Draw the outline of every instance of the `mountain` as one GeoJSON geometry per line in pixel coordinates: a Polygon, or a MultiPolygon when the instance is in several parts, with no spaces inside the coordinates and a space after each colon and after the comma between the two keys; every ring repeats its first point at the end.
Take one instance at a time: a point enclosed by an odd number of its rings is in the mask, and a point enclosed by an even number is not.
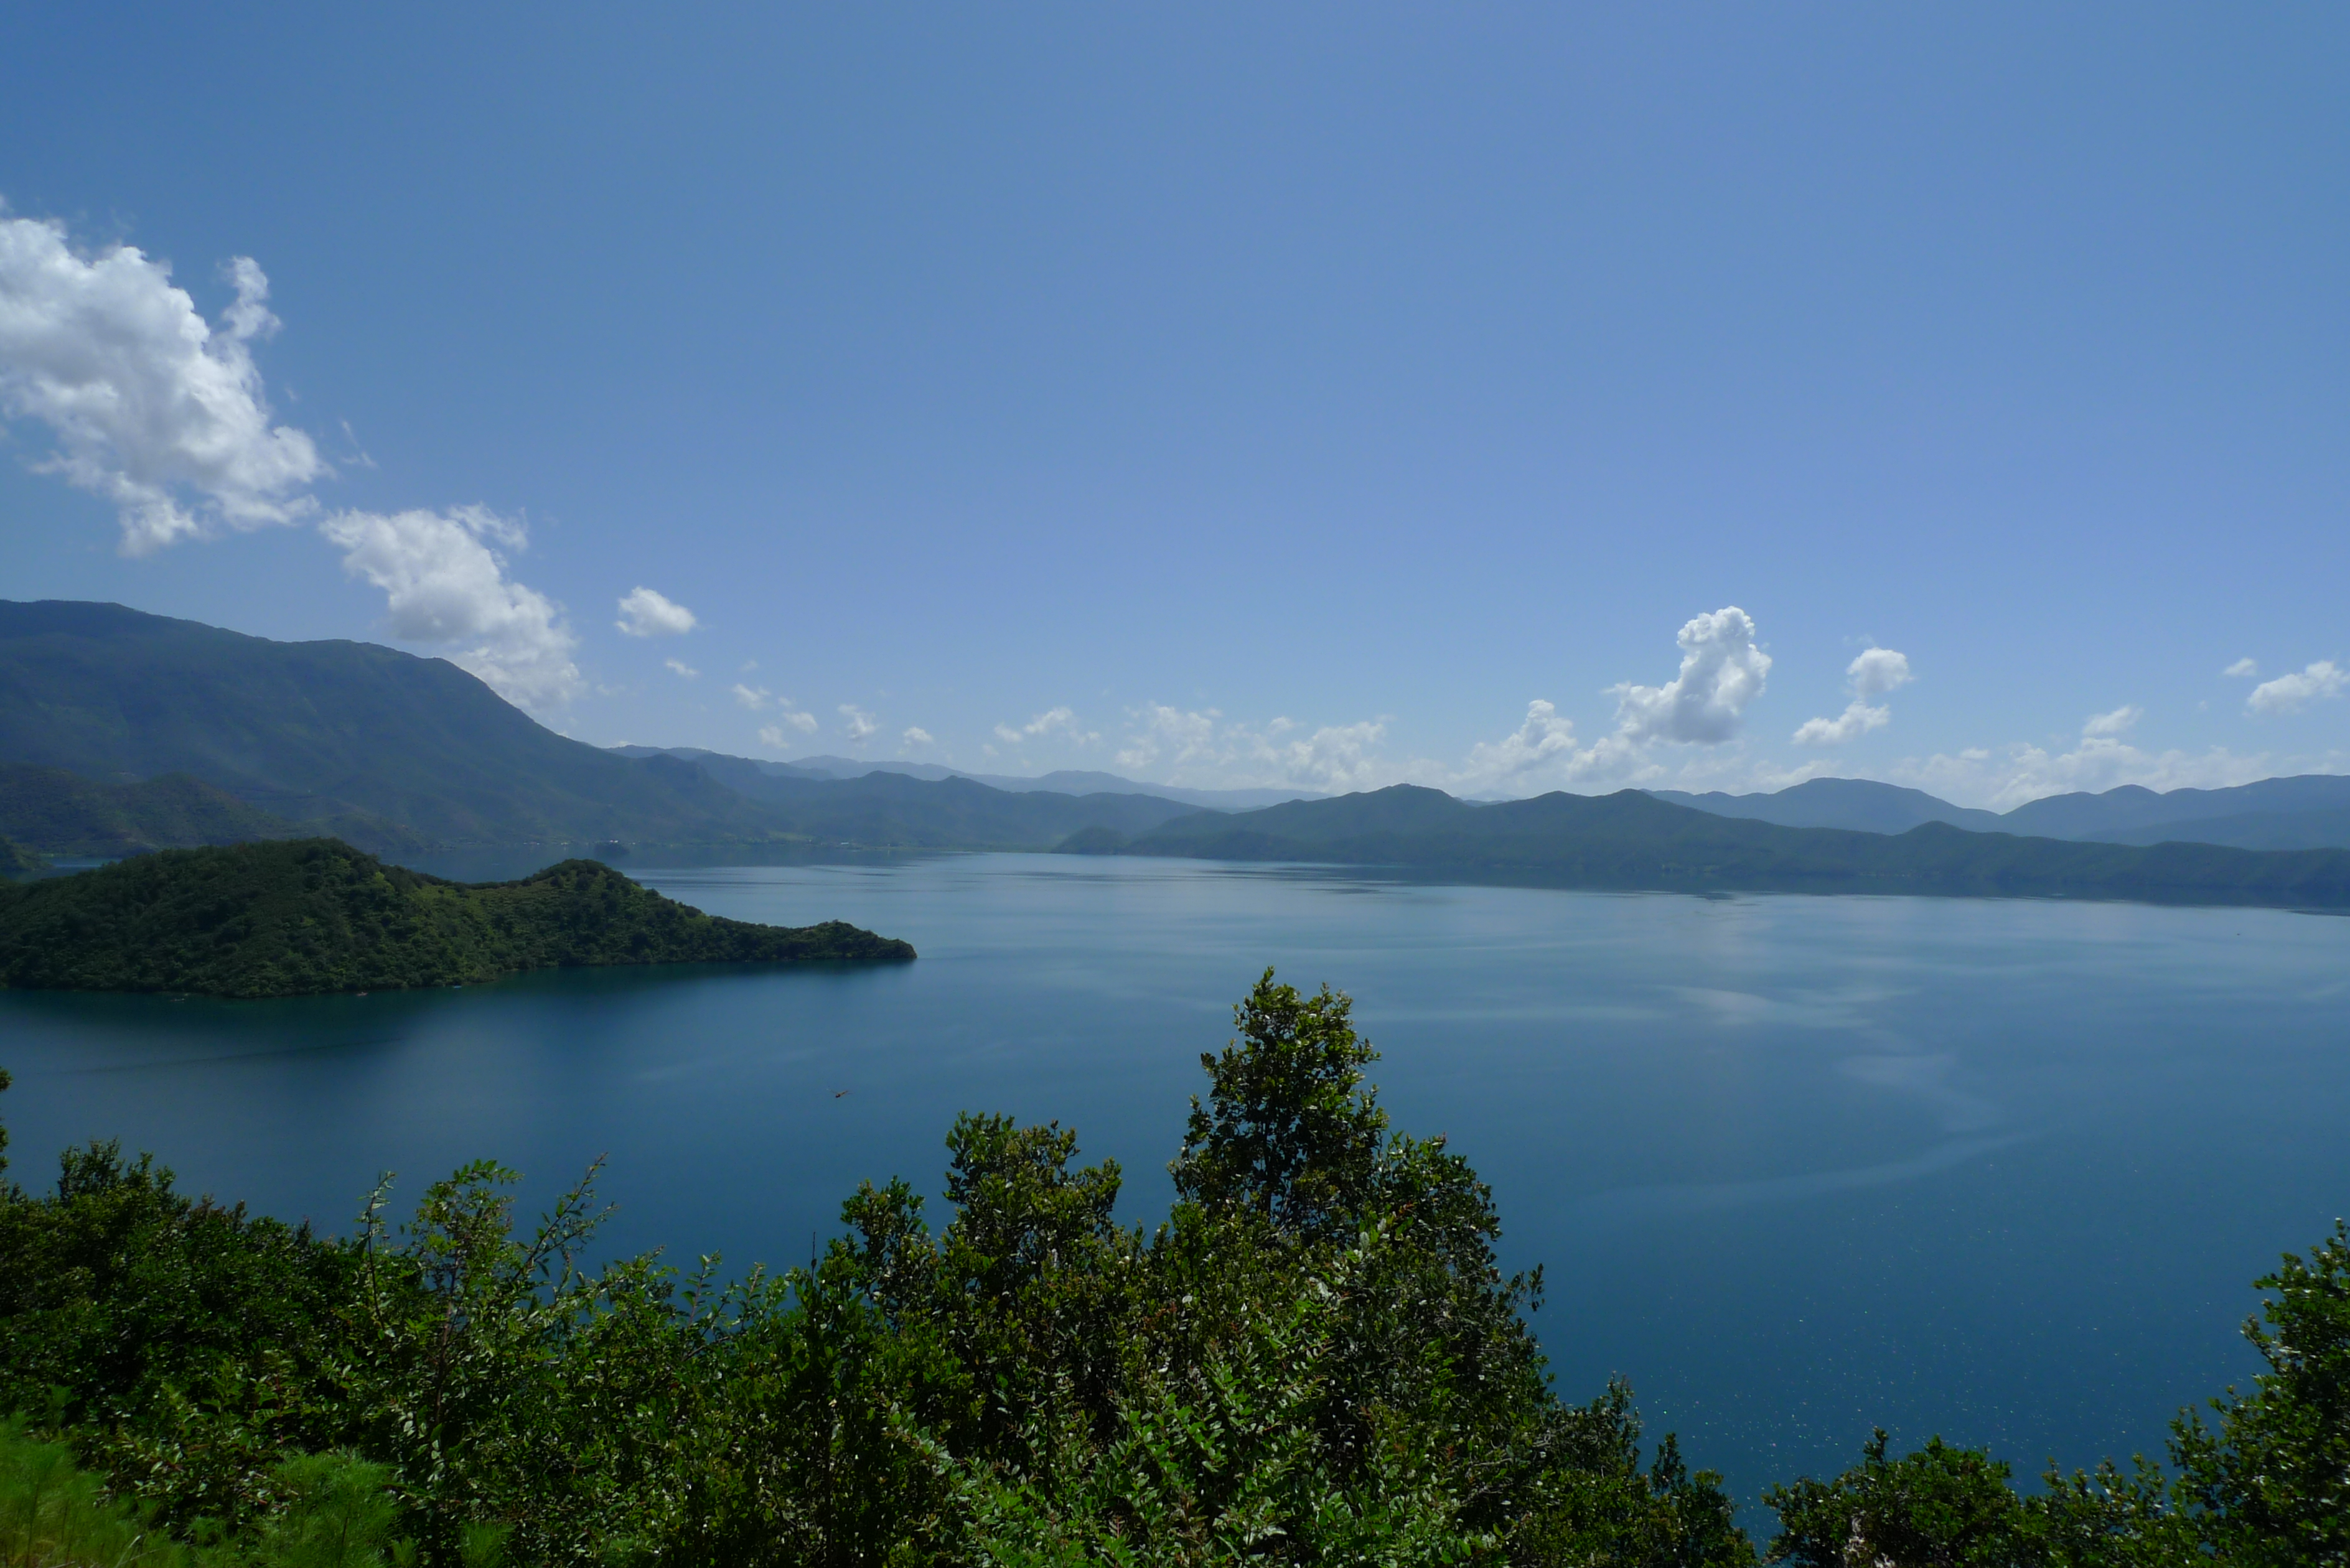
{"type": "Polygon", "coordinates": [[[2076,793],[2034,800],[2002,815],[1956,806],[1919,791],[1866,780],[1815,779],[1773,793],[1742,794],[1651,790],[1654,797],[1720,815],[1804,827],[1830,827],[1895,835],[1925,822],[1943,822],[1974,831],[2011,833],[2028,836],[2144,845],[2170,841],[2207,843],[2250,848],[2350,847],[2350,775],[2300,775],[2213,790],[2183,789],[2162,793],[2130,784],[2098,794],[2076,793]]]}
{"type": "Polygon", "coordinates": [[[815,778],[776,771],[785,765],[697,751],[690,764],[714,782],[757,804],[765,820],[793,836],[868,846],[1048,849],[1084,827],[1099,827],[1123,834],[1141,833],[1198,808],[1144,794],[1097,794],[1076,796],[1043,791],[1006,792],[959,775],[929,780],[883,770],[848,778],[815,778]]]}
{"type": "Polygon", "coordinates": [[[2104,842],[2147,845],[2167,842],[2189,842],[2271,850],[2350,846],[2350,809],[2294,811],[2249,812],[2231,815],[2195,818],[2181,822],[2162,821],[2147,826],[2099,832],[2090,836],[2104,842]]]}
{"type": "Polygon", "coordinates": [[[0,601],[0,761],[58,768],[103,783],[127,783],[182,773],[294,823],[379,819],[433,844],[585,842],[621,836],[683,842],[762,838],[773,832],[754,806],[677,758],[627,759],[552,733],[454,665],[353,641],[282,643],[105,604],[0,601]]]}
{"type": "Polygon", "coordinates": [[[2319,819],[2307,825],[2308,831],[2323,831],[2326,814],[2350,813],[2350,775],[2308,774],[2269,779],[2223,789],[2182,789],[2158,793],[2131,784],[2097,794],[2076,793],[2047,797],[2016,807],[2002,819],[2009,830],[2060,837],[2147,842],[2137,836],[2147,830],[2165,830],[2177,838],[2200,838],[2199,826],[2255,814],[2279,817],[2319,814],[2319,819]]]}
{"type": "Polygon", "coordinates": [[[715,919],[649,890],[595,860],[568,860],[517,883],[462,885],[387,865],[334,839],[312,839],[160,852],[74,875],[0,888],[0,985],[21,988],[194,992],[242,998],[471,983],[533,969],[623,964],[911,960],[911,947],[836,921],[800,929],[715,919]]]}
{"type": "MultiPolygon", "coordinates": [[[[1425,867],[1523,875],[1590,887],[2095,897],[2328,908],[2350,906],[2350,850],[2267,852],[2178,842],[2146,847],[1976,833],[1932,821],[1897,835],[1781,825],[1714,815],[1631,790],[1599,797],[1555,794],[1476,806],[1433,790],[1399,785],[1387,790],[1232,815],[1187,816],[1126,841],[1121,853],[1217,858],[1425,867]]],[[[1097,834],[1066,847],[1099,853],[1107,848],[1097,834]]]]}
{"type": "MultiPolygon", "coordinates": [[[[1077,795],[1096,794],[1146,794],[1213,810],[1242,810],[1301,799],[1328,798],[1315,792],[1282,789],[1201,789],[1146,783],[1098,771],[1058,770],[1037,776],[972,774],[938,764],[894,761],[870,762],[821,754],[787,762],[759,761],[754,764],[777,776],[857,778],[883,771],[930,781],[963,777],[1008,793],[1052,792],[1077,795]]],[[[664,754],[691,759],[719,754],[698,748],[626,745],[610,749],[633,757],[664,754]]]]}
{"type": "Polygon", "coordinates": [[[1921,791],[1872,781],[1825,778],[1810,780],[1773,793],[1736,795],[1713,791],[1700,794],[1670,790],[1648,790],[1654,797],[1721,816],[1763,821],[1792,827],[1831,827],[1888,834],[1899,834],[1926,822],[1941,822],[1978,831],[2005,831],[1999,814],[1953,805],[1921,791]]]}
{"type": "Polygon", "coordinates": [[[57,768],[0,762],[0,833],[30,849],[50,855],[119,856],[159,847],[203,846],[302,836],[300,827],[187,774],[175,774],[131,784],[108,785],[57,768]]]}

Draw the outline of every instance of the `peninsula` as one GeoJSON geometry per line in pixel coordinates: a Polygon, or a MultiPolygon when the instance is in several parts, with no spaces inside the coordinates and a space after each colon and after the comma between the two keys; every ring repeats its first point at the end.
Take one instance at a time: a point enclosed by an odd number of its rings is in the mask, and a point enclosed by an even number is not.
{"type": "Polygon", "coordinates": [[[571,859],[511,883],[460,884],[390,865],[334,839],[297,839],[159,852],[70,876],[0,887],[0,985],[10,988],[186,992],[249,999],[473,983],[525,971],[591,965],[911,961],[911,946],[838,921],[785,929],[715,918],[665,898],[595,860],[571,859]]]}

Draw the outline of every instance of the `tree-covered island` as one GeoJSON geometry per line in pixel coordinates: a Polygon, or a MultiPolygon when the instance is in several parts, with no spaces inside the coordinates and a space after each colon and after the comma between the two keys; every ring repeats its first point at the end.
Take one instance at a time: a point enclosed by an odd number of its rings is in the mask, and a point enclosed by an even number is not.
{"type": "MultiPolygon", "coordinates": [[[[944,1225],[904,1180],[861,1187],[842,1209],[842,1231],[808,1267],[723,1281],[713,1260],[683,1275],[652,1255],[586,1266],[598,1210],[585,1183],[528,1233],[514,1230],[508,1170],[483,1162],[430,1187],[404,1225],[379,1189],[350,1235],[335,1239],[177,1193],[169,1173],[106,1144],[67,1152],[51,1190],[0,1188],[0,1562],[116,1568],[548,1564],[1571,1564],[1580,1568],[1735,1568],[1759,1560],[1717,1476],[1689,1467],[1671,1435],[1649,1444],[1625,1386],[1561,1397],[1529,1328],[1542,1278],[1500,1272],[1493,1198],[1460,1154],[1390,1128],[1343,995],[1303,995],[1266,975],[1243,1002],[1172,1164],[1178,1202],[1152,1232],[1115,1223],[1117,1164],[1077,1165],[1074,1132],[967,1114],[949,1132],[944,1225]]],[[[1879,1438],[1848,1471],[1767,1491],[1780,1523],[1759,1557],[1804,1568],[2282,1568],[2350,1561],[2350,1232],[2336,1232],[2263,1281],[2265,1323],[2246,1328],[2267,1370],[2175,1426],[2168,1464],[2050,1478],[2028,1496],[1990,1454],[1936,1442],[1897,1459],[1879,1438]]]]}
{"type": "Polygon", "coordinates": [[[573,858],[512,883],[460,884],[387,864],[335,839],[305,839],[161,851],[68,877],[0,886],[0,987],[180,992],[254,998],[473,983],[529,970],[599,965],[911,961],[911,946],[837,921],[803,928],[771,927],[712,917],[660,896],[598,861],[573,858]]]}

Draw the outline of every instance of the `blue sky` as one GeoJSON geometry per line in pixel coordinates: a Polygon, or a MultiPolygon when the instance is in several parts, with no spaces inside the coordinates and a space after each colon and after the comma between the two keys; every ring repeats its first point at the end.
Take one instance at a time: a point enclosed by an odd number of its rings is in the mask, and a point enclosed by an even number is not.
{"type": "Polygon", "coordinates": [[[2135,781],[2164,787],[2350,767],[2350,292],[2348,14],[2335,6],[1103,6],[724,8],[223,6],[170,11],[26,3],[0,13],[0,597],[99,597],[279,638],[359,637],[457,658],[580,739],[935,760],[985,772],[1090,766],[1175,782],[1347,788],[1414,779],[1475,794],[1653,784],[1751,789],[1815,773],[1899,779],[1974,805],[2135,781]]]}

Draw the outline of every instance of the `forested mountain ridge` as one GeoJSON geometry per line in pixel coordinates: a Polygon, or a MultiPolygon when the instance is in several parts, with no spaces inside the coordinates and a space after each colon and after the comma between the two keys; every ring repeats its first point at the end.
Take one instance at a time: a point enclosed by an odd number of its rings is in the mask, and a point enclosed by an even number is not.
{"type": "Polygon", "coordinates": [[[0,762],[0,834],[47,856],[119,856],[161,847],[180,847],[303,836],[303,828],[188,774],[173,774],[130,784],[106,784],[58,768],[0,762]]]}
{"type": "Polygon", "coordinates": [[[1523,874],[1588,887],[2096,897],[2335,908],[2350,906],[2350,851],[2330,849],[2268,853],[2183,842],[2146,847],[1976,833],[1932,822],[1897,836],[1720,817],[1630,789],[1597,798],[1557,794],[1476,806],[1430,789],[1396,785],[1387,790],[1239,814],[1183,818],[1117,845],[1098,834],[1066,846],[1073,851],[1435,867],[1523,874]]]}
{"type": "Polygon", "coordinates": [[[773,776],[845,779],[858,778],[876,773],[890,773],[929,781],[960,777],[1007,793],[1045,792],[1080,796],[1095,794],[1145,794],[1215,811],[1250,809],[1292,800],[1328,798],[1321,792],[1297,789],[1253,788],[1198,788],[1156,784],[1095,770],[1055,770],[1035,776],[976,774],[939,764],[889,759],[858,760],[828,755],[798,758],[788,762],[724,758],[726,754],[698,747],[660,747],[627,744],[608,748],[620,754],[635,757],[663,753],[691,761],[706,758],[751,762],[751,765],[773,776]]]}
{"type": "Polygon", "coordinates": [[[470,983],[533,969],[622,964],[910,960],[911,947],[838,922],[793,929],[713,918],[650,891],[595,860],[569,860],[515,883],[462,885],[389,865],[333,839],[311,839],[159,852],[67,877],[0,887],[0,987],[188,992],[236,997],[282,996],[470,983]]]}
{"type": "Polygon", "coordinates": [[[359,814],[384,818],[432,844],[587,842],[625,835],[714,840],[769,836],[756,809],[687,765],[671,759],[629,760],[553,733],[449,662],[353,641],[280,643],[109,604],[0,602],[0,760],[60,768],[99,782],[127,782],[183,772],[297,824],[359,814]]]}
{"type": "MultiPolygon", "coordinates": [[[[893,773],[849,779],[776,777],[718,753],[625,755],[557,736],[453,665],[357,641],[281,643],[110,605],[0,601],[0,763],[58,771],[99,786],[150,784],[164,774],[184,774],[301,832],[330,831],[383,853],[462,845],[811,842],[881,847],[1045,848],[1095,823],[1136,832],[1193,808],[1148,795],[1003,792],[960,777],[928,783],[893,773]]],[[[131,825],[113,835],[119,846],[260,836],[267,823],[256,815],[230,828],[217,808],[213,831],[160,837],[131,825]]],[[[26,826],[70,814],[53,797],[23,813],[26,826]]],[[[77,793],[54,774],[35,776],[55,798],[77,793]]],[[[0,811],[0,834],[21,837],[9,817],[0,811]]],[[[79,812],[86,820],[95,797],[83,790],[79,812]]]]}
{"type": "Polygon", "coordinates": [[[2265,849],[2350,847],[2350,775],[2303,774],[2213,789],[2182,788],[2162,793],[2136,785],[2043,797],[2001,814],[1953,805],[1922,791],[1870,780],[1820,777],[1774,792],[1739,794],[1650,790],[1655,797],[1716,815],[1800,827],[1833,827],[1896,835],[1926,822],[1942,822],[1971,830],[2038,837],[2145,845],[2189,842],[2265,849]]]}
{"type": "Polygon", "coordinates": [[[957,774],[929,781],[895,772],[877,771],[851,778],[813,778],[773,772],[754,760],[702,752],[691,763],[704,774],[764,808],[768,821],[795,836],[874,846],[1037,849],[1050,848],[1081,828],[1099,826],[1121,833],[1139,833],[1197,811],[1193,806],[1149,794],[1100,793],[1078,796],[1043,791],[1007,792],[957,774]]]}

